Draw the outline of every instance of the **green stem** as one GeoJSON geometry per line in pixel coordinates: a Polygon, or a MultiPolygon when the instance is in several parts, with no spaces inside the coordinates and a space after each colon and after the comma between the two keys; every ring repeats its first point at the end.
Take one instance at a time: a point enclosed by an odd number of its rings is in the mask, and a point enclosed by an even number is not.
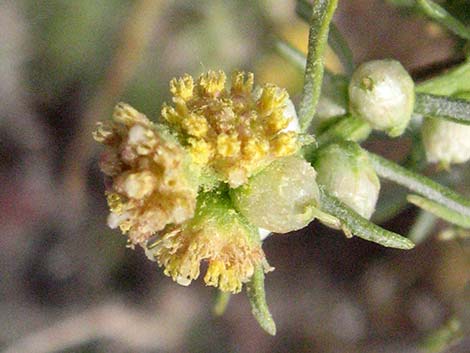
{"type": "Polygon", "coordinates": [[[292,64],[298,69],[304,71],[306,66],[306,57],[303,52],[296,48],[290,44],[280,39],[275,39],[275,49],[278,53],[292,64]]]}
{"type": "Polygon", "coordinates": [[[274,336],[276,333],[276,326],[274,321],[270,313],[266,300],[264,284],[264,271],[262,266],[258,266],[255,270],[250,282],[247,283],[246,287],[247,293],[252,309],[252,313],[255,318],[263,329],[269,334],[274,336]]]}
{"type": "Polygon", "coordinates": [[[466,125],[470,125],[470,101],[467,100],[421,93],[417,93],[415,103],[414,112],[423,116],[431,116],[441,118],[466,125]]]}
{"type": "Polygon", "coordinates": [[[327,129],[321,134],[317,137],[317,143],[319,147],[335,141],[347,140],[348,141],[361,142],[365,140],[369,136],[371,132],[371,128],[369,124],[362,119],[352,116],[347,115],[339,120],[327,129]]]}
{"type": "Polygon", "coordinates": [[[470,229],[470,217],[467,217],[444,206],[436,202],[422,197],[417,195],[410,195],[406,198],[409,202],[426,211],[438,217],[465,229],[470,229]]]}
{"type": "Polygon", "coordinates": [[[386,247],[401,249],[411,249],[415,246],[410,240],[398,234],[386,230],[370,222],[366,219],[362,217],[342,202],[322,189],[321,192],[321,199],[322,209],[340,220],[345,231],[366,240],[374,242],[386,247]]]}
{"type": "MultiPolygon", "coordinates": [[[[347,42],[344,37],[334,23],[330,23],[330,35],[328,38],[328,43],[339,59],[347,75],[351,76],[354,69],[354,65],[353,56],[352,52],[347,42]]],[[[312,5],[308,1],[304,0],[298,0],[296,10],[297,14],[306,22],[310,22],[310,19],[312,11],[312,5]]]]}
{"type": "Polygon", "coordinates": [[[420,9],[428,16],[445,27],[452,32],[457,35],[467,40],[470,40],[470,30],[461,22],[454,17],[443,8],[437,4],[429,0],[417,0],[417,4],[420,9]]]}
{"type": "Polygon", "coordinates": [[[397,164],[375,154],[369,152],[369,157],[378,175],[383,178],[390,180],[409,189],[410,190],[426,198],[450,209],[466,217],[470,217],[470,200],[469,200],[448,188],[426,177],[411,171],[397,164]]]}
{"type": "Polygon", "coordinates": [[[312,161],[317,149],[330,143],[338,141],[349,141],[360,142],[365,140],[371,134],[371,127],[362,119],[349,115],[340,118],[317,137],[315,144],[311,144],[304,147],[303,152],[305,159],[312,161]]]}
{"type": "Polygon", "coordinates": [[[334,23],[332,23],[330,29],[330,34],[328,42],[331,48],[337,55],[344,69],[345,74],[349,77],[351,77],[354,70],[354,63],[353,56],[352,52],[347,43],[344,37],[340,31],[334,23]]]}
{"type": "Polygon", "coordinates": [[[422,243],[432,232],[436,224],[437,219],[435,215],[431,213],[427,212],[421,209],[415,221],[408,234],[408,238],[416,244],[422,243]]]}
{"type": "Polygon", "coordinates": [[[307,57],[307,62],[305,72],[305,79],[302,99],[300,103],[299,114],[299,120],[301,131],[305,132],[309,127],[315,113],[317,104],[320,96],[321,87],[323,79],[324,63],[324,54],[328,37],[329,28],[338,0],[316,0],[312,8],[309,37],[309,47],[307,57]]]}
{"type": "Polygon", "coordinates": [[[437,95],[450,96],[463,91],[470,91],[470,62],[468,61],[453,68],[438,76],[420,83],[416,87],[416,93],[425,93],[437,95]]]}

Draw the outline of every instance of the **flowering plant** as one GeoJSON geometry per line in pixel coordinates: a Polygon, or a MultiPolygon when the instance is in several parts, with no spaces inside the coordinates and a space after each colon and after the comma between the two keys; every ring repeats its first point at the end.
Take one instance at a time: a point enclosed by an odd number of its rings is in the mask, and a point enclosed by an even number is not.
{"type": "MultiPolygon", "coordinates": [[[[389,247],[407,250],[415,246],[410,239],[381,228],[369,220],[374,213],[380,190],[380,178],[392,180],[414,193],[407,198],[410,202],[462,229],[470,229],[470,200],[416,172],[417,168],[406,168],[363,149],[359,144],[370,136],[373,130],[382,131],[392,138],[421,130],[427,161],[449,168],[452,163],[463,163],[470,159],[468,126],[470,122],[469,79],[469,62],[444,75],[417,85],[399,62],[392,60],[377,60],[354,67],[347,45],[338,45],[337,36],[328,36],[337,0],[320,0],[311,5],[299,0],[298,12],[311,23],[307,58],[284,42],[277,43],[280,53],[305,70],[304,91],[297,110],[284,89],[272,84],[255,86],[253,73],[233,72],[229,85],[225,72],[209,71],[196,78],[187,75],[169,82],[173,100],[162,107],[160,117],[154,122],[127,104],[120,103],[116,106],[111,120],[98,125],[93,137],[106,147],[99,162],[107,183],[106,195],[110,211],[107,224],[127,234],[129,247],[141,246],[150,260],[156,261],[173,280],[182,285],[188,285],[199,277],[203,264],[207,267],[203,281],[224,293],[239,293],[245,284],[255,318],[268,333],[275,334],[275,325],[267,307],[264,289],[264,274],[273,270],[262,249],[262,242],[269,233],[285,233],[303,228],[316,218],[326,225],[343,231],[347,237],[355,236],[389,247]],[[344,65],[346,75],[334,75],[324,69],[324,53],[328,40],[344,65]],[[443,93],[438,88],[450,81],[454,82],[455,91],[443,93]],[[341,85],[348,87],[343,97],[330,89],[341,85]],[[463,144],[447,135],[456,128],[463,144]],[[466,70],[466,79],[456,77],[455,71],[466,70]]],[[[420,1],[432,18],[441,9],[429,1],[420,1]]],[[[455,32],[455,24],[447,14],[441,22],[455,32]]],[[[228,297],[224,294],[218,298],[222,301],[228,297]]]]}

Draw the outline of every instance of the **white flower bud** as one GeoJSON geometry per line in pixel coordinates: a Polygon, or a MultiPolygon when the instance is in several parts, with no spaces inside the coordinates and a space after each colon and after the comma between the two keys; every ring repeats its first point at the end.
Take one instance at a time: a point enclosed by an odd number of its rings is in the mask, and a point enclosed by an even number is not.
{"type": "Polygon", "coordinates": [[[231,195],[237,209],[253,224],[258,227],[272,232],[283,233],[303,228],[313,220],[315,207],[319,204],[319,190],[315,181],[316,173],[309,163],[299,157],[289,156],[273,162],[261,172],[251,178],[247,184],[232,191],[231,195]]]}
{"type": "Polygon", "coordinates": [[[314,166],[318,174],[317,179],[318,184],[324,186],[326,190],[332,194],[354,210],[364,218],[369,219],[374,212],[380,189],[380,182],[369,160],[367,155],[356,143],[345,142],[340,144],[332,144],[320,150],[315,159],[314,166]]]}
{"type": "Polygon", "coordinates": [[[350,108],[353,113],[367,121],[372,128],[387,132],[388,136],[395,137],[401,135],[404,131],[409,123],[414,107],[414,82],[410,76],[400,63],[394,60],[377,60],[365,63],[358,67],[353,74],[349,87],[350,108]]]}
{"type": "MultiPolygon", "coordinates": [[[[470,160],[470,126],[457,123],[434,117],[426,117],[423,122],[422,127],[422,138],[425,149],[428,162],[433,163],[440,163],[446,167],[452,164],[464,163],[470,160]]],[[[470,100],[470,92],[457,95],[454,97],[470,100]]]]}

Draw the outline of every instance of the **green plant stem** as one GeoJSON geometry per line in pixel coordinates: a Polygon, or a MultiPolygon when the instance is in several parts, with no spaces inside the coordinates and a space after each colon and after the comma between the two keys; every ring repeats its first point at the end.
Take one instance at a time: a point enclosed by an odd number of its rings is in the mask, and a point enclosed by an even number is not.
{"type": "MultiPolygon", "coordinates": [[[[277,53],[286,59],[298,69],[304,71],[306,66],[306,57],[303,52],[296,48],[290,44],[280,39],[275,39],[275,49],[277,53]]],[[[325,72],[326,75],[326,69],[325,72]]]]}
{"type": "Polygon", "coordinates": [[[375,154],[369,152],[369,157],[378,175],[383,178],[390,180],[409,189],[410,190],[428,199],[448,208],[453,211],[466,217],[470,217],[470,201],[457,193],[446,187],[426,177],[409,170],[397,164],[375,154]]]}
{"type": "Polygon", "coordinates": [[[425,93],[437,95],[450,96],[463,91],[470,91],[470,61],[467,62],[455,67],[436,77],[430,79],[418,84],[416,88],[416,93],[425,93]]]}
{"type": "Polygon", "coordinates": [[[408,234],[408,238],[416,244],[422,243],[432,232],[437,221],[437,217],[433,214],[421,209],[415,221],[408,234]]]}
{"type": "Polygon", "coordinates": [[[318,146],[320,147],[329,143],[340,140],[344,140],[357,142],[361,142],[365,140],[369,136],[371,132],[371,128],[369,124],[362,119],[354,116],[348,115],[340,119],[335,123],[318,136],[317,141],[318,146]]]}
{"type": "Polygon", "coordinates": [[[409,202],[430,213],[438,217],[465,229],[470,229],[470,217],[467,217],[448,208],[436,202],[417,195],[410,195],[406,198],[409,202]]]}
{"type": "Polygon", "coordinates": [[[333,22],[330,27],[330,33],[328,43],[333,51],[338,57],[344,69],[344,73],[349,77],[351,77],[354,70],[354,64],[353,55],[351,50],[347,42],[336,25],[333,22]]]}
{"type": "Polygon", "coordinates": [[[470,30],[461,22],[454,17],[443,8],[439,5],[429,0],[417,0],[418,8],[422,10],[425,14],[434,20],[442,25],[455,34],[467,40],[470,40],[470,30]]]}
{"type": "Polygon", "coordinates": [[[350,115],[345,116],[340,118],[317,137],[315,144],[308,145],[304,147],[303,152],[304,157],[308,160],[312,160],[317,149],[330,143],[338,141],[345,141],[343,140],[358,142],[364,141],[371,134],[371,128],[364,120],[350,115]]]}
{"type": "Polygon", "coordinates": [[[351,233],[351,234],[366,240],[371,241],[386,247],[401,249],[411,249],[415,246],[410,240],[398,234],[386,230],[370,222],[355,212],[342,202],[321,188],[321,199],[322,209],[339,219],[346,234],[351,233]]]}
{"type": "Polygon", "coordinates": [[[267,304],[266,299],[264,284],[264,272],[262,267],[258,266],[255,270],[253,275],[249,282],[246,285],[247,296],[248,296],[252,309],[252,313],[255,318],[263,329],[269,334],[274,336],[276,333],[276,326],[274,321],[271,315],[267,304]]]}
{"type": "MultiPolygon", "coordinates": [[[[328,38],[328,43],[339,59],[342,65],[347,76],[351,76],[354,69],[354,65],[353,56],[352,52],[347,42],[344,37],[334,23],[330,23],[330,35],[328,38]]],[[[297,14],[306,22],[310,22],[310,18],[312,11],[312,5],[308,1],[304,0],[298,0],[296,10],[297,14]]]]}
{"type": "Polygon", "coordinates": [[[305,132],[309,127],[312,120],[315,114],[316,108],[320,95],[321,87],[323,79],[324,63],[324,54],[328,37],[329,28],[338,0],[319,0],[314,3],[312,8],[309,37],[309,41],[306,67],[305,72],[305,79],[302,99],[300,103],[299,112],[299,120],[301,131],[305,132]]]}
{"type": "Polygon", "coordinates": [[[441,118],[466,125],[470,125],[470,101],[467,100],[435,95],[421,93],[417,93],[415,103],[414,112],[423,116],[431,116],[441,118]]]}

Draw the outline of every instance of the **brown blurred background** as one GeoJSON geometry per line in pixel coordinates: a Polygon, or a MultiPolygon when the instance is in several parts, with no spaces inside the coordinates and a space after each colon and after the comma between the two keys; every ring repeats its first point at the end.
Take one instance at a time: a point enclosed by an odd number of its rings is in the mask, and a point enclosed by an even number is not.
{"type": "MultiPolygon", "coordinates": [[[[296,17],[294,0],[226,1],[91,0],[71,1],[4,0],[0,2],[0,210],[0,348],[10,353],[93,352],[133,353],[144,352],[424,352],[420,343],[456,316],[462,322],[464,339],[448,352],[470,352],[470,341],[466,336],[469,318],[465,290],[470,271],[468,249],[458,241],[438,241],[435,236],[444,225],[439,222],[415,250],[408,252],[386,249],[358,239],[346,239],[343,235],[315,223],[299,233],[267,238],[264,248],[271,265],[277,269],[266,278],[268,302],[279,329],[276,338],[266,335],[251,316],[249,303],[243,293],[233,297],[224,316],[217,318],[210,314],[215,292],[198,281],[186,289],[172,282],[138,250],[125,249],[126,238],[107,228],[104,189],[97,163],[99,149],[90,136],[96,121],[109,118],[114,104],[124,100],[156,120],[161,104],[169,98],[168,80],[185,72],[196,75],[208,69],[245,69],[254,72],[258,82],[270,81],[286,87],[294,98],[301,92],[302,74],[272,51],[272,34],[283,37],[305,51],[308,27],[296,17]]],[[[393,56],[421,78],[460,59],[457,40],[408,8],[391,5],[411,1],[343,0],[334,19],[352,47],[356,62],[393,56]]],[[[409,206],[383,226],[406,235],[418,212],[409,206]]],[[[387,150],[387,156],[399,160],[410,146],[405,138],[387,145],[380,141],[370,145],[377,150],[387,150]]],[[[468,191],[469,171],[461,166],[453,180],[463,193],[468,191]]],[[[326,62],[333,71],[341,69],[330,52],[326,62]]],[[[470,13],[468,1],[447,1],[453,6],[463,6],[470,13]]],[[[384,187],[391,195],[395,189],[384,187]]]]}

